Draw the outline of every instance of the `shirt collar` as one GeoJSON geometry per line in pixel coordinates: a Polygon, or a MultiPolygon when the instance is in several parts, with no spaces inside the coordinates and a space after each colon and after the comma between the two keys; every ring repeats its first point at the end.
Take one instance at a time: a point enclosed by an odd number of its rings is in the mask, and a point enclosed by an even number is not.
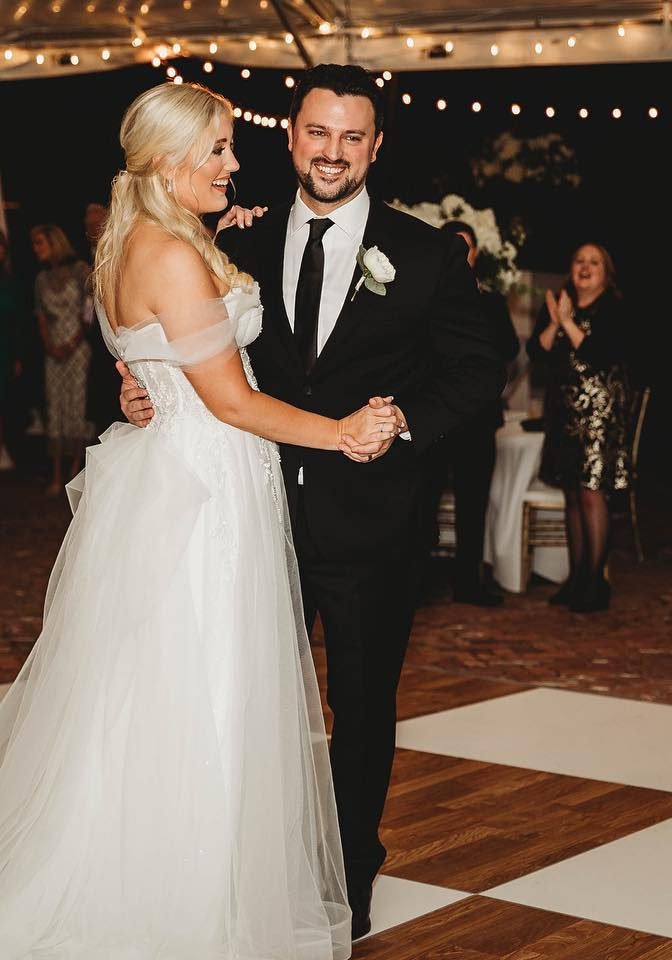
{"type": "MultiPolygon", "coordinates": [[[[328,214],[329,219],[353,239],[363,228],[368,216],[370,205],[370,198],[365,187],[357,195],[328,214]]],[[[289,224],[289,230],[291,237],[310,220],[318,216],[302,201],[298,189],[295,200],[290,213],[289,224]]]]}

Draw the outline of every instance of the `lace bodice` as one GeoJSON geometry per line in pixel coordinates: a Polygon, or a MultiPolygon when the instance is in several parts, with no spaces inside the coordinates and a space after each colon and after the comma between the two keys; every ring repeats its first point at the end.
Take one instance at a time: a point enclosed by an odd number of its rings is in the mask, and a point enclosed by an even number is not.
{"type": "Polygon", "coordinates": [[[113,355],[125,362],[138,382],[146,388],[156,413],[151,424],[153,429],[169,429],[183,415],[209,420],[214,419],[202,402],[181,369],[225,350],[230,344],[238,347],[247,379],[254,390],[258,388],[245,347],[256,339],[261,330],[263,309],[259,294],[259,286],[255,283],[250,293],[238,288],[230,290],[225,297],[195,305],[193,313],[198,314],[193,330],[180,323],[181,338],[169,338],[170,322],[161,317],[154,317],[132,328],[120,326],[113,331],[101,304],[96,305],[105,342],[113,355]]]}

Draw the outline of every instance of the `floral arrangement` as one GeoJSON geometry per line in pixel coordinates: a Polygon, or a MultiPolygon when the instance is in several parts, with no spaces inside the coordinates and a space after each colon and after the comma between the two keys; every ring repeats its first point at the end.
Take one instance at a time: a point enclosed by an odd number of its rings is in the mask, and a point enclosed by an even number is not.
{"type": "Polygon", "coordinates": [[[576,188],[581,182],[576,161],[574,149],[567,144],[559,133],[552,132],[527,139],[515,137],[509,132],[504,132],[483,146],[478,156],[470,161],[472,174],[477,185],[482,188],[489,180],[499,179],[518,184],[528,181],[548,184],[555,187],[562,186],[576,188]]]}
{"type": "Polygon", "coordinates": [[[520,283],[520,271],[516,265],[518,251],[525,239],[525,230],[517,220],[510,228],[510,237],[503,239],[498,226],[494,212],[491,208],[476,209],[458,195],[448,194],[439,203],[423,202],[408,206],[397,200],[391,201],[390,206],[412,215],[438,228],[442,227],[450,220],[459,220],[471,225],[477,238],[479,255],[476,265],[479,286],[484,290],[498,292],[505,295],[513,291],[527,289],[520,283]]]}

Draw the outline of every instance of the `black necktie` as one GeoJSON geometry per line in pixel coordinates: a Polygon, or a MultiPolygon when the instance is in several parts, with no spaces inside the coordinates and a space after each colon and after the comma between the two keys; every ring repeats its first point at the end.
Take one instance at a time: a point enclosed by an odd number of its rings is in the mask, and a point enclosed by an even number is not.
{"type": "Polygon", "coordinates": [[[305,372],[309,373],[317,357],[317,340],[319,311],[324,269],[324,252],[322,240],[324,234],[334,223],[328,217],[309,220],[310,233],[303,255],[298,278],[295,303],[294,326],[294,335],[305,372]]]}

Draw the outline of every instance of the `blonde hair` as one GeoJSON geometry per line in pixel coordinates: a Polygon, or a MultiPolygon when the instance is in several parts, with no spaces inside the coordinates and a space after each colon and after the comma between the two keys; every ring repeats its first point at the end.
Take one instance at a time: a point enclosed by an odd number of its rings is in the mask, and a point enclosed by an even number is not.
{"type": "Polygon", "coordinates": [[[199,84],[175,84],[169,82],[150,89],[136,98],[124,114],[120,130],[120,142],[126,158],[126,168],[113,179],[109,212],[96,249],[94,280],[95,295],[99,301],[116,299],[126,245],[131,230],[140,222],[153,222],[178,239],[184,240],[196,248],[210,271],[229,286],[251,286],[252,278],[239,271],[215,245],[198,216],[181,205],[170,188],[172,171],[188,162],[191,175],[208,160],[222,116],[233,120],[232,106],[227,99],[199,84]]]}
{"type": "Polygon", "coordinates": [[[53,267],[71,262],[77,259],[75,251],[70,241],[63,230],[57,225],[50,223],[36,225],[30,229],[30,238],[32,242],[37,235],[43,235],[49,244],[50,248],[50,254],[49,261],[53,267]]]}

